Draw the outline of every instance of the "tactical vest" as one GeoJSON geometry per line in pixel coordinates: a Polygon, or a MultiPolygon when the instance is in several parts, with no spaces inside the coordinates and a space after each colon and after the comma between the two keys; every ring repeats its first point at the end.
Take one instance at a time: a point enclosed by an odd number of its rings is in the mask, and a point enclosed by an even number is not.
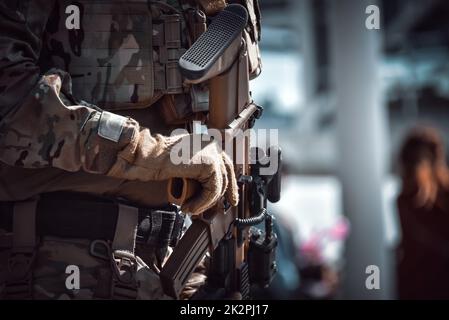
{"type": "Polygon", "coordinates": [[[176,62],[183,53],[182,26],[181,14],[174,8],[151,5],[145,0],[122,1],[117,0],[103,1],[82,0],[76,2],[76,9],[70,0],[55,2],[54,10],[49,19],[44,37],[40,63],[43,70],[55,67],[69,72],[72,78],[73,94],[77,98],[99,106],[103,109],[114,110],[146,108],[164,94],[180,94],[184,93],[181,77],[176,62]]]}
{"type": "MultiPolygon", "coordinates": [[[[116,0],[82,0],[75,2],[79,12],[79,29],[74,29],[76,16],[71,10],[74,2],[69,0],[56,1],[44,34],[40,63],[42,72],[55,67],[69,72],[72,78],[73,97],[96,105],[103,109],[135,118],[142,125],[151,128],[152,132],[167,134],[176,126],[184,126],[188,119],[203,119],[203,112],[208,110],[208,91],[201,86],[184,86],[178,66],[178,60],[185,51],[206,29],[206,17],[204,13],[184,4],[180,9],[178,1],[116,0]],[[157,110],[147,110],[158,101],[157,110]]],[[[249,15],[248,27],[244,34],[248,49],[250,74],[253,78],[260,73],[261,65],[258,43],[260,39],[260,10],[257,1],[251,0],[236,1],[240,2],[247,8],[249,15]]],[[[214,1],[204,0],[203,5],[214,1]]]]}

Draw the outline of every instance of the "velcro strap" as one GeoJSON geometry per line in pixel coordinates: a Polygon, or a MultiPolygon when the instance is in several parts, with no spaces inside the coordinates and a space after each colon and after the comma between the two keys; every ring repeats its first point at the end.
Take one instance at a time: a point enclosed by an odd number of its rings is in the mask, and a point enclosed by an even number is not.
{"type": "Polygon", "coordinates": [[[112,250],[125,250],[129,252],[134,252],[136,235],[138,223],[138,219],[139,213],[138,208],[133,207],[121,204],[119,204],[119,209],[117,221],[114,238],[112,245],[112,250]]]}
{"type": "Polygon", "coordinates": [[[184,226],[184,215],[178,210],[171,211],[159,210],[154,210],[146,214],[148,215],[140,222],[137,234],[138,241],[152,246],[159,247],[176,246],[178,240],[181,235],[183,224],[184,226]]]}
{"type": "Polygon", "coordinates": [[[36,214],[37,200],[27,200],[29,201],[16,202],[13,207],[12,227],[13,231],[12,242],[12,247],[9,255],[7,267],[8,275],[6,280],[3,294],[3,298],[10,299],[28,299],[32,298],[32,283],[33,279],[32,272],[32,267],[35,261],[36,237],[36,214]]]}
{"type": "Polygon", "coordinates": [[[103,138],[112,141],[116,143],[119,142],[120,137],[122,133],[123,129],[125,123],[127,118],[116,114],[105,111],[104,110],[101,114],[98,126],[98,135],[103,138]]]}

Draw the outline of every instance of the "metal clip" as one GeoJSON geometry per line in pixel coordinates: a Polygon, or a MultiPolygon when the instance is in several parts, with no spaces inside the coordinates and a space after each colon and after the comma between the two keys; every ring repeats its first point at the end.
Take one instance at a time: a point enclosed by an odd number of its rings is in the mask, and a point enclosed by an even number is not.
{"type": "Polygon", "coordinates": [[[92,256],[104,260],[109,260],[110,258],[110,250],[111,252],[110,246],[106,241],[102,240],[95,240],[91,242],[89,251],[92,256]]]}
{"type": "Polygon", "coordinates": [[[8,260],[8,271],[11,278],[6,281],[4,291],[5,298],[10,299],[32,299],[32,275],[31,270],[36,257],[36,253],[34,248],[21,248],[20,251],[12,251],[8,260]]]}
{"type": "Polygon", "coordinates": [[[137,282],[135,276],[137,272],[137,261],[135,256],[131,253],[125,251],[117,250],[111,253],[111,267],[113,271],[114,276],[111,285],[111,297],[114,299],[137,299],[137,282]]]}

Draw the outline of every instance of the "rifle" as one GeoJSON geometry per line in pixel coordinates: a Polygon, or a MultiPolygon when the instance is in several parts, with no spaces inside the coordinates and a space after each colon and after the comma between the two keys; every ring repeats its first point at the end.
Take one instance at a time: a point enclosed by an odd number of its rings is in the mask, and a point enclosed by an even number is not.
{"type": "MultiPolygon", "coordinates": [[[[179,59],[179,66],[182,74],[188,83],[193,85],[207,83],[209,91],[209,111],[206,127],[221,130],[223,137],[231,138],[235,152],[243,155],[243,162],[233,158],[235,172],[239,185],[239,203],[237,207],[229,207],[225,201],[220,201],[212,208],[200,215],[192,217],[192,223],[161,270],[160,277],[164,291],[167,295],[178,298],[191,274],[209,250],[211,256],[206,287],[195,298],[210,298],[209,292],[222,297],[227,297],[239,292],[244,300],[250,298],[250,286],[254,284],[268,286],[276,272],[275,251],[278,239],[273,231],[273,219],[266,209],[267,201],[276,202],[280,197],[280,174],[281,152],[276,148],[269,149],[268,157],[272,153],[278,158],[278,171],[271,175],[261,175],[261,170],[266,164],[266,157],[261,150],[250,150],[249,137],[240,136],[245,129],[252,128],[256,119],[261,117],[263,109],[252,101],[249,90],[249,72],[247,47],[244,36],[244,30],[248,21],[248,11],[240,4],[230,4],[216,16],[208,28],[179,59]],[[265,220],[265,232],[254,227],[265,220]],[[250,152],[253,156],[254,163],[250,165],[250,152]]],[[[170,201],[181,206],[199,187],[195,181],[184,179],[171,179],[168,186],[168,192],[170,201]]]]}

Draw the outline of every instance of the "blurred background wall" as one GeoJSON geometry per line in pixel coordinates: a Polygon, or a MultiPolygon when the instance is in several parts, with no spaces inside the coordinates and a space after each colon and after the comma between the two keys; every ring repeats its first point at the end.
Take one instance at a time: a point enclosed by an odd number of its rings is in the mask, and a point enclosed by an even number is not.
{"type": "Polygon", "coordinates": [[[261,47],[264,72],[251,84],[254,99],[265,108],[264,118],[257,123],[259,128],[277,128],[285,162],[282,200],[271,207],[277,216],[281,244],[278,279],[271,294],[281,298],[307,298],[392,299],[396,297],[394,263],[395,248],[401,236],[397,221],[395,202],[400,187],[396,159],[398,150],[405,133],[416,124],[426,124],[438,128],[446,137],[449,131],[449,2],[443,0],[261,0],[263,29],[261,47]],[[365,270],[368,265],[378,265],[381,274],[380,290],[368,290],[365,285],[366,276],[365,270]],[[380,30],[369,30],[365,27],[366,7],[373,4],[380,8],[380,30]]]}

